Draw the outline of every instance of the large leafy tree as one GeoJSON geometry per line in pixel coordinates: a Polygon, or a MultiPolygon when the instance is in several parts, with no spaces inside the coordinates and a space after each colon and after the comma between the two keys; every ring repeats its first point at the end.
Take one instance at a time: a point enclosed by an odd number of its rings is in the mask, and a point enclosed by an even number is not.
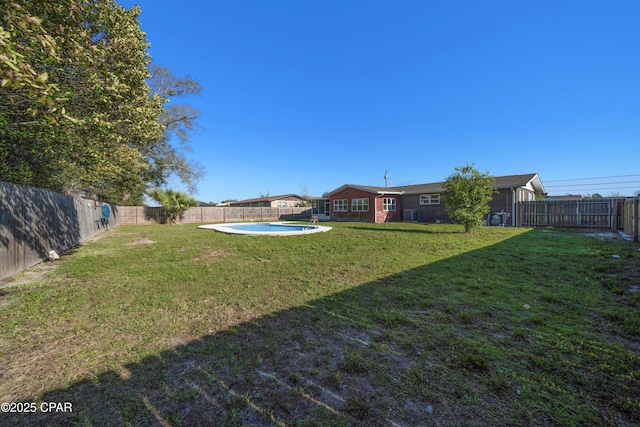
{"type": "MultiPolygon", "coordinates": [[[[56,41],[47,33],[42,24],[43,19],[30,15],[19,3],[0,0],[2,13],[0,17],[0,88],[4,89],[7,100],[13,104],[22,104],[29,98],[35,98],[40,105],[49,113],[49,121],[56,121],[55,111],[59,109],[54,106],[60,89],[48,82],[49,77],[46,70],[39,70],[31,64],[30,60],[35,55],[46,60],[58,60],[56,41]],[[24,40],[31,40],[31,43],[25,43],[24,40]]],[[[34,113],[34,109],[27,112],[34,113]]]]}
{"type": "Polygon", "coordinates": [[[162,136],[158,139],[149,141],[141,150],[149,166],[147,180],[156,186],[162,186],[167,184],[167,180],[170,175],[175,175],[185,184],[190,192],[195,192],[197,182],[203,175],[203,167],[196,162],[189,160],[184,153],[191,151],[190,140],[191,134],[199,130],[196,120],[200,113],[188,104],[176,102],[174,100],[194,95],[200,95],[202,88],[199,82],[189,76],[179,77],[173,75],[169,69],[151,63],[149,84],[153,94],[172,101],[164,109],[158,119],[163,129],[162,136]]]}
{"type": "Polygon", "coordinates": [[[481,173],[472,166],[468,164],[463,167],[456,167],[454,173],[446,179],[443,185],[445,190],[443,197],[449,217],[454,221],[462,224],[465,228],[465,233],[471,233],[473,228],[482,225],[483,217],[490,212],[489,202],[492,200],[493,195],[496,191],[494,187],[494,179],[486,173],[481,173]]]}
{"type": "Polygon", "coordinates": [[[164,108],[170,97],[193,92],[198,85],[194,85],[180,93],[177,88],[191,80],[178,79],[172,84],[158,84],[154,91],[148,83],[153,74],[147,49],[149,45],[137,21],[140,11],[137,5],[127,11],[113,0],[0,0],[3,10],[10,11],[0,19],[0,179],[47,188],[72,194],[87,193],[115,202],[129,204],[140,203],[148,184],[162,185],[170,173],[180,173],[191,180],[191,186],[199,177],[200,171],[169,143],[170,131],[184,134],[194,127],[193,122],[197,114],[178,114],[174,108],[164,108]]]}
{"type": "Polygon", "coordinates": [[[10,180],[73,194],[84,192],[99,193],[102,186],[116,186],[126,194],[141,193],[144,189],[143,174],[147,168],[139,147],[161,136],[162,128],[157,119],[162,110],[163,99],[158,96],[149,96],[150,91],[146,81],[150,59],[146,51],[148,44],[137,20],[139,9],[135,7],[127,11],[112,0],[14,0],[17,7],[11,28],[24,28],[25,21],[36,27],[31,32],[14,30],[9,32],[11,45],[20,55],[17,61],[28,70],[13,78],[24,79],[35,73],[37,82],[51,85],[57,92],[48,97],[41,96],[27,78],[24,85],[7,83],[0,93],[0,121],[2,125],[0,157],[0,169],[10,180]],[[50,51],[42,51],[38,42],[50,37],[54,42],[50,51]],[[59,113],[71,119],[57,121],[59,113]],[[42,109],[43,100],[48,101],[42,109]]]}

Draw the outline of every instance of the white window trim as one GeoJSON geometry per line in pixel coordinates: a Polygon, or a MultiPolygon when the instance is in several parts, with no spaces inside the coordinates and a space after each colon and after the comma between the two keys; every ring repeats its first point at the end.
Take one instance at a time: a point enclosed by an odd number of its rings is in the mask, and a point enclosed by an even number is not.
{"type": "MultiPolygon", "coordinates": [[[[352,212],[369,212],[369,199],[367,198],[355,198],[351,200],[351,208],[352,212]],[[358,206],[358,201],[366,201],[366,209],[356,209],[354,208],[358,206]]],[[[363,207],[364,208],[364,203],[362,203],[363,207]]]]}
{"type": "Polygon", "coordinates": [[[391,212],[396,211],[396,198],[383,198],[383,211],[386,211],[391,212]],[[390,210],[389,207],[393,207],[390,210]],[[387,202],[387,201],[391,201],[392,202],[387,202]]]}
{"type": "Polygon", "coordinates": [[[348,212],[349,206],[348,199],[335,199],[333,202],[333,211],[336,212],[348,212]],[[338,202],[342,202],[340,205],[340,209],[337,208],[337,204],[338,202]]]}
{"type": "Polygon", "coordinates": [[[420,197],[419,202],[420,205],[439,205],[441,200],[440,195],[439,193],[434,193],[430,194],[422,194],[418,197],[420,197]],[[425,198],[428,200],[426,202],[422,199],[425,198]]]}

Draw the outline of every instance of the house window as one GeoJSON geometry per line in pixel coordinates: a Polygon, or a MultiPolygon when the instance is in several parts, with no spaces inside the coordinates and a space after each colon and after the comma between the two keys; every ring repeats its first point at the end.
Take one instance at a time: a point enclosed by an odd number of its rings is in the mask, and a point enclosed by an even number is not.
{"type": "Polygon", "coordinates": [[[369,210],[369,199],[367,198],[355,198],[357,199],[352,199],[352,208],[351,208],[353,212],[368,212],[369,210]]]}
{"type": "Polygon", "coordinates": [[[348,210],[348,200],[346,199],[337,199],[335,200],[334,201],[334,206],[333,208],[334,212],[347,212],[348,210]]]}
{"type": "Polygon", "coordinates": [[[396,199],[394,198],[383,198],[383,211],[395,211],[396,209],[396,199]]]}
{"type": "Polygon", "coordinates": [[[288,203],[285,201],[280,201],[276,202],[276,207],[279,208],[284,208],[288,207],[288,203]]]}
{"type": "Polygon", "coordinates": [[[424,194],[420,195],[420,205],[431,205],[440,204],[440,194],[424,194]]]}

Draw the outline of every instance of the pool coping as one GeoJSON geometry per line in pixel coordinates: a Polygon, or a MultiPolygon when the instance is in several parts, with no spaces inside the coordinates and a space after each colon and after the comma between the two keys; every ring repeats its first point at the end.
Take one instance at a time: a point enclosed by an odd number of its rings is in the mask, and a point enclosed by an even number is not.
{"type": "Polygon", "coordinates": [[[280,236],[303,235],[329,231],[332,227],[316,225],[309,225],[297,223],[283,222],[238,222],[236,223],[226,223],[201,225],[197,228],[206,229],[212,229],[216,231],[231,234],[262,236],[280,236]],[[301,227],[299,226],[310,227],[306,230],[302,230],[285,232],[271,232],[259,231],[241,230],[230,228],[234,225],[243,225],[245,224],[269,224],[285,226],[292,226],[301,227]]]}

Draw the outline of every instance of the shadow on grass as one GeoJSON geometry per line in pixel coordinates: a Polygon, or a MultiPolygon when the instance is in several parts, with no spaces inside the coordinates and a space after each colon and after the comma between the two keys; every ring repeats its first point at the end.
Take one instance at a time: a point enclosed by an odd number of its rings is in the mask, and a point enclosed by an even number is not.
{"type": "Polygon", "coordinates": [[[543,233],[526,233],[498,244],[413,269],[290,309],[270,314],[125,366],[121,372],[109,371],[38,397],[37,402],[72,403],[72,412],[54,412],[63,405],[31,414],[0,414],[0,425],[267,425],[498,425],[601,424],[632,425],[639,422],[637,377],[632,373],[640,368],[639,356],[601,339],[604,334],[612,341],[623,339],[611,332],[591,305],[596,299],[605,307],[613,297],[596,284],[576,286],[574,275],[559,273],[569,268],[583,269],[587,255],[570,245],[556,246],[543,233]],[[531,256],[541,247],[554,249],[531,256]]]}
{"type": "MultiPolygon", "coordinates": [[[[25,185],[12,184],[0,181],[0,280],[7,278],[41,262],[49,259],[49,252],[55,250],[58,254],[78,246],[81,242],[94,236],[105,230],[106,225],[99,221],[102,217],[101,204],[97,205],[91,201],[25,185]]],[[[111,227],[117,225],[120,217],[117,206],[110,205],[111,227]]]]}

